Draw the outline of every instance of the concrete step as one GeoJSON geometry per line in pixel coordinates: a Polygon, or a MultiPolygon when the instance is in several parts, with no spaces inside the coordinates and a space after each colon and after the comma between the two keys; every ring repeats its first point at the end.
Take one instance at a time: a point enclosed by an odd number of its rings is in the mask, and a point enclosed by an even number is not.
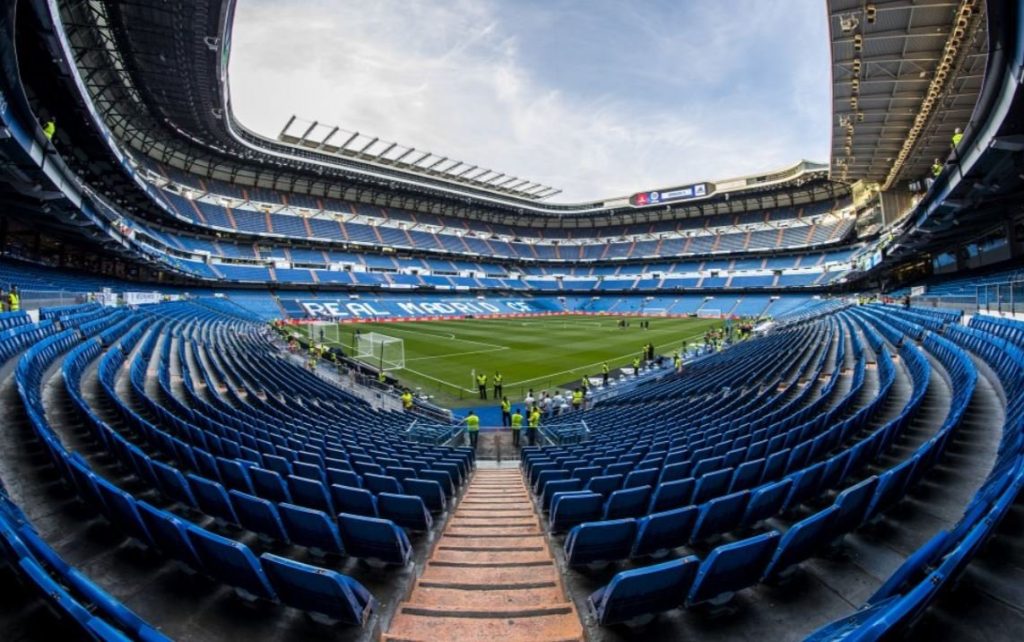
{"type": "Polygon", "coordinates": [[[552,565],[546,563],[514,566],[504,565],[471,567],[447,565],[443,563],[428,562],[420,579],[441,583],[459,583],[467,585],[473,584],[483,586],[490,584],[512,585],[517,584],[529,584],[540,582],[559,581],[558,570],[552,565]]]}
{"type": "Polygon", "coordinates": [[[563,602],[529,609],[515,607],[465,611],[444,611],[429,606],[410,603],[401,607],[390,629],[383,639],[393,642],[432,642],[444,640],[457,640],[461,642],[525,641],[532,642],[563,642],[583,639],[582,626],[572,604],[563,602]]]}
{"type": "Polygon", "coordinates": [[[547,546],[546,538],[541,534],[516,535],[508,536],[503,534],[499,536],[481,537],[470,534],[465,536],[446,533],[438,544],[442,546],[471,548],[475,547],[488,548],[494,547],[517,548],[535,548],[547,546]]]}
{"type": "Polygon", "coordinates": [[[484,587],[477,584],[438,584],[420,579],[409,598],[409,602],[419,605],[432,606],[447,610],[458,609],[485,609],[518,607],[525,608],[545,604],[555,604],[563,601],[564,597],[560,585],[555,581],[514,584],[507,585],[495,584],[484,587]]]}
{"type": "Polygon", "coordinates": [[[489,550],[464,548],[450,549],[439,546],[434,553],[432,559],[437,561],[476,564],[498,565],[510,563],[552,561],[551,553],[545,547],[532,550],[510,549],[489,550]]]}

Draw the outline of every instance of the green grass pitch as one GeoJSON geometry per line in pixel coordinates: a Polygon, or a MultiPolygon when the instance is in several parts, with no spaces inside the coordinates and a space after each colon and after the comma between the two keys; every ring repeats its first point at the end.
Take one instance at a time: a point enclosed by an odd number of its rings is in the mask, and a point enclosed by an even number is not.
{"type": "Polygon", "coordinates": [[[437,402],[447,405],[474,405],[477,393],[472,376],[473,371],[487,373],[489,396],[495,371],[504,376],[504,393],[512,399],[521,399],[531,387],[536,392],[574,384],[585,374],[600,376],[602,363],[606,361],[612,369],[631,365],[645,343],[652,342],[659,354],[671,354],[686,340],[692,346],[701,341],[707,329],[723,325],[720,320],[652,317],[649,330],[640,329],[639,317],[629,317],[630,327],[623,329],[618,327],[619,316],[560,316],[514,319],[477,319],[418,322],[366,323],[339,326],[340,342],[348,354],[353,354],[352,345],[355,330],[384,334],[404,340],[405,369],[390,373],[408,387],[433,396],[437,402]]]}

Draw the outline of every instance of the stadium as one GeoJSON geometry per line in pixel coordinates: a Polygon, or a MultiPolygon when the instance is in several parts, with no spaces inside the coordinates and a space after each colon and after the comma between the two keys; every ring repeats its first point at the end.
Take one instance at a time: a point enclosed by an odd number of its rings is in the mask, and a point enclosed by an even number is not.
{"type": "MultiPolygon", "coordinates": [[[[800,80],[831,96],[828,157],[748,169],[764,157],[753,142],[724,172],[569,200],[558,187],[447,155],[293,114],[275,137],[248,128],[232,101],[233,28],[248,0],[7,0],[0,16],[0,638],[7,640],[597,640],[1024,640],[1024,86],[1024,3],[1019,0],[823,0],[831,76],[800,80]]],[[[267,85],[267,102],[290,92],[267,85]]],[[[564,173],[587,173],[585,158],[564,173]]]]}

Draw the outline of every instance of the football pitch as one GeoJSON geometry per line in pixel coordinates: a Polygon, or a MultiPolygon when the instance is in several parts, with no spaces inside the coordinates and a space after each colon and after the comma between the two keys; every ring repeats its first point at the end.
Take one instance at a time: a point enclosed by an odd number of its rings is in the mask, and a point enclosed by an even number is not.
{"type": "Polygon", "coordinates": [[[405,386],[429,395],[443,405],[473,405],[478,403],[474,372],[488,375],[488,397],[492,394],[493,375],[499,371],[504,377],[504,394],[514,400],[522,399],[529,389],[538,391],[573,385],[584,375],[599,376],[604,361],[613,369],[630,365],[646,343],[653,343],[658,354],[671,354],[686,341],[692,346],[701,341],[707,329],[722,326],[722,321],[715,319],[649,317],[650,329],[641,329],[638,317],[559,316],[515,319],[477,319],[419,322],[366,323],[340,326],[336,334],[331,327],[326,336],[336,335],[347,354],[353,354],[354,335],[357,329],[362,333],[374,332],[404,340],[405,369],[389,372],[405,386]],[[628,317],[629,327],[619,328],[618,321],[628,317]]]}

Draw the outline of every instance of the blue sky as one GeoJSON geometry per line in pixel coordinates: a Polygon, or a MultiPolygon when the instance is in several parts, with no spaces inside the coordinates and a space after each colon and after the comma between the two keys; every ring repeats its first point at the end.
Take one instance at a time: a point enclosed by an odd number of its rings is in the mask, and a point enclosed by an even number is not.
{"type": "Polygon", "coordinates": [[[261,133],[275,137],[292,113],[562,188],[555,200],[569,202],[625,195],[638,191],[777,169],[803,159],[828,161],[830,102],[829,48],[824,0],[286,0],[238,0],[230,68],[232,101],[240,122],[261,133]]]}

